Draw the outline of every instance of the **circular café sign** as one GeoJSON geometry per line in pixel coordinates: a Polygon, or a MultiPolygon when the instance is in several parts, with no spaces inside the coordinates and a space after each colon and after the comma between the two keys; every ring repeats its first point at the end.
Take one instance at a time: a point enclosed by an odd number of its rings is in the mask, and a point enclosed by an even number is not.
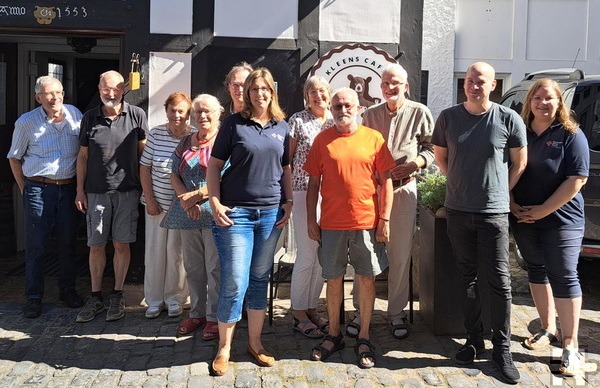
{"type": "Polygon", "coordinates": [[[310,76],[316,75],[321,76],[328,80],[332,89],[347,87],[354,89],[358,94],[360,106],[359,118],[368,107],[383,101],[380,85],[381,81],[381,72],[388,63],[397,63],[388,53],[372,45],[356,44],[346,44],[333,49],[320,58],[311,69],[310,76]]]}

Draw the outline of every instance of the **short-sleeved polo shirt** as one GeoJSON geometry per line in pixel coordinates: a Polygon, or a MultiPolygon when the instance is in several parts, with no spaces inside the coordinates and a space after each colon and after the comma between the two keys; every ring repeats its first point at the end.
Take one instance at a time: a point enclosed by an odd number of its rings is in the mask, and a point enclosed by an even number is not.
{"type": "Polygon", "coordinates": [[[88,193],[105,193],[118,191],[123,192],[141,189],[139,174],[139,142],[145,139],[148,130],[146,114],[141,108],[123,102],[122,112],[113,120],[105,116],[101,106],[92,109],[85,113],[81,123],[80,146],[88,148],[88,156],[87,171],[84,190],[88,193]]]}
{"type": "MultiPolygon", "coordinates": [[[[522,206],[539,205],[545,202],[569,176],[588,176],[590,160],[588,142],[583,132],[579,129],[574,135],[567,131],[559,122],[550,127],[538,137],[531,129],[527,129],[528,147],[528,161],[526,169],[512,191],[516,203],[522,206]]],[[[536,227],[543,228],[556,228],[562,226],[582,226],[584,222],[584,202],[582,194],[578,193],[575,197],[553,213],[535,223],[536,227]]]]}
{"type": "Polygon", "coordinates": [[[283,172],[283,167],[289,165],[289,125],[284,121],[271,120],[263,126],[236,113],[229,116],[223,121],[212,150],[211,156],[224,161],[230,160],[230,165],[223,173],[220,186],[221,203],[229,207],[241,207],[263,209],[277,208],[281,203],[283,197],[281,183],[283,172]]]}

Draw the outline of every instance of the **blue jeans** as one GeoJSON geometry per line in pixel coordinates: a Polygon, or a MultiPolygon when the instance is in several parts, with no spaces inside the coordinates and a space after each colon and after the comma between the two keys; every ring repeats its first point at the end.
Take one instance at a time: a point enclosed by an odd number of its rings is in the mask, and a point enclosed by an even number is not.
{"type": "Polygon", "coordinates": [[[510,344],[510,317],[512,297],[509,268],[508,215],[504,213],[492,214],[463,212],[452,209],[447,209],[447,232],[452,246],[456,261],[459,285],[462,292],[462,299],[465,327],[470,339],[474,340],[483,339],[483,325],[481,319],[481,299],[478,287],[479,270],[484,271],[486,276],[490,291],[490,310],[491,326],[493,331],[492,340],[494,348],[508,348],[510,344]]]}
{"type": "Polygon", "coordinates": [[[241,319],[243,304],[246,296],[246,308],[253,310],[264,310],[267,305],[267,293],[270,271],[273,264],[275,251],[281,230],[276,228],[275,224],[283,215],[283,211],[279,208],[263,210],[235,207],[227,214],[234,225],[227,227],[213,225],[213,232],[221,266],[221,279],[217,315],[218,321],[225,323],[237,322],[241,319]]]}
{"type": "Polygon", "coordinates": [[[26,227],[26,254],[25,291],[27,299],[42,299],[44,294],[44,271],[45,261],[48,255],[48,244],[53,225],[59,249],[59,290],[62,292],[75,287],[76,267],[76,254],[75,250],[76,232],[76,210],[74,205],[76,190],[75,184],[64,185],[60,186],[27,180],[24,187],[23,198],[26,227]]]}

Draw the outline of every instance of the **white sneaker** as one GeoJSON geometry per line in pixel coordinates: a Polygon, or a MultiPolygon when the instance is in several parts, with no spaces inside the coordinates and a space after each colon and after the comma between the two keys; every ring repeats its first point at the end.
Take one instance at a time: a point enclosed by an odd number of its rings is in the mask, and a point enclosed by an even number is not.
{"type": "Polygon", "coordinates": [[[145,317],[149,319],[158,318],[163,310],[162,307],[151,306],[149,307],[148,307],[145,313],[145,317]]]}
{"type": "Polygon", "coordinates": [[[177,304],[178,305],[173,304],[175,305],[170,305],[168,308],[168,316],[172,318],[177,317],[178,317],[183,313],[183,309],[181,305],[177,304]]]}

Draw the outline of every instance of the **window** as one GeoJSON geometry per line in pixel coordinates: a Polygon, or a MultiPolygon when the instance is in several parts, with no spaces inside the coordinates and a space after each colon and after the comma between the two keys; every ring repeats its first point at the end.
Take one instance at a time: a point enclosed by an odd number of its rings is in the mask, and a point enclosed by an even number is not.
{"type": "Polygon", "coordinates": [[[48,65],[48,75],[53,77],[57,79],[62,83],[63,83],[64,66],[60,64],[49,62],[48,65]]]}

